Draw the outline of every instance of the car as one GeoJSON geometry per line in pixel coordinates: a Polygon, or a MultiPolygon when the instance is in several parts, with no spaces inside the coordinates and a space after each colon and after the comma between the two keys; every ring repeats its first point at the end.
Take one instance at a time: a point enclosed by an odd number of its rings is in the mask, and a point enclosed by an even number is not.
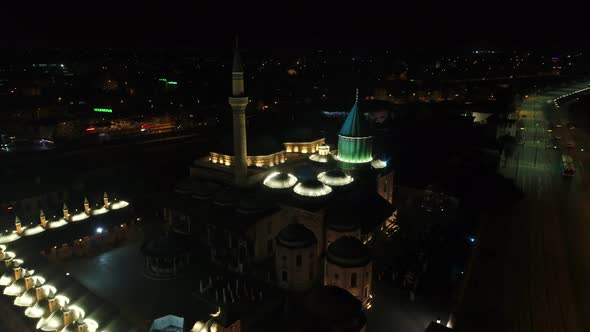
{"type": "Polygon", "coordinates": [[[554,136],[555,141],[556,140],[560,140],[561,138],[561,136],[554,136]]]}
{"type": "Polygon", "coordinates": [[[575,143],[572,141],[571,141],[567,143],[567,147],[569,148],[573,148],[575,147],[575,143]]]}
{"type": "Polygon", "coordinates": [[[576,128],[574,123],[568,123],[567,125],[568,129],[572,130],[576,128]]]}
{"type": "Polygon", "coordinates": [[[555,126],[558,128],[562,128],[564,126],[561,124],[556,124],[555,126]]]}

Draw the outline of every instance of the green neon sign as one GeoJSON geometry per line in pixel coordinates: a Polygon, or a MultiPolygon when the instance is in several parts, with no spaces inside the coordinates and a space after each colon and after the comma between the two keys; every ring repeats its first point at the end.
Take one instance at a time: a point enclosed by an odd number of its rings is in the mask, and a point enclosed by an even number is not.
{"type": "Polygon", "coordinates": [[[109,113],[113,113],[113,110],[109,108],[93,108],[94,112],[109,113]]]}
{"type": "Polygon", "coordinates": [[[167,84],[170,85],[176,85],[179,84],[175,81],[168,81],[167,84]]]}
{"type": "Polygon", "coordinates": [[[163,78],[159,78],[159,81],[166,82],[167,82],[167,79],[163,78]]]}

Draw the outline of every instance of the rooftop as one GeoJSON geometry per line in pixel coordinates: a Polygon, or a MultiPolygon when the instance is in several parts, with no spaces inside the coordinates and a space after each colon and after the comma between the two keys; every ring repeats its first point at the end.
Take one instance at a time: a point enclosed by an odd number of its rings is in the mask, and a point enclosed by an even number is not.
{"type": "Polygon", "coordinates": [[[360,240],[351,236],[344,236],[339,238],[328,246],[326,257],[332,263],[344,267],[358,267],[367,265],[370,261],[370,256],[368,250],[360,240]]]}
{"type": "Polygon", "coordinates": [[[305,248],[317,243],[317,239],[311,230],[305,226],[297,223],[293,223],[288,225],[280,231],[277,237],[277,243],[285,247],[292,249],[305,248]]]}

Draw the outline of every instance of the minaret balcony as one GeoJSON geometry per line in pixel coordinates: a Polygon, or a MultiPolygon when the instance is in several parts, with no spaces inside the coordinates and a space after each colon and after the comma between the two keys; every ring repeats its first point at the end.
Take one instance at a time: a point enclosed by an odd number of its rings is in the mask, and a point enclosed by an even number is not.
{"type": "Polygon", "coordinates": [[[233,97],[229,97],[229,104],[232,106],[239,106],[243,107],[247,106],[247,105],[249,101],[248,97],[237,97],[231,96],[233,97]]]}

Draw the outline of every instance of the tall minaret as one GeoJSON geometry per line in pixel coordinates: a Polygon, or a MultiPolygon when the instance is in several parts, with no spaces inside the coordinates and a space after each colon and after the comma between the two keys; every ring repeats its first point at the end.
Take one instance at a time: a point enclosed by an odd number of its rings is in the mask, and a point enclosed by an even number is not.
{"type": "Polygon", "coordinates": [[[233,131],[234,167],[235,182],[238,187],[243,187],[246,185],[247,173],[247,143],[245,117],[245,112],[248,101],[248,97],[244,96],[244,74],[238,48],[238,41],[236,36],[236,43],[234,53],[232,72],[232,95],[229,99],[229,103],[232,109],[233,117],[233,131]]]}

